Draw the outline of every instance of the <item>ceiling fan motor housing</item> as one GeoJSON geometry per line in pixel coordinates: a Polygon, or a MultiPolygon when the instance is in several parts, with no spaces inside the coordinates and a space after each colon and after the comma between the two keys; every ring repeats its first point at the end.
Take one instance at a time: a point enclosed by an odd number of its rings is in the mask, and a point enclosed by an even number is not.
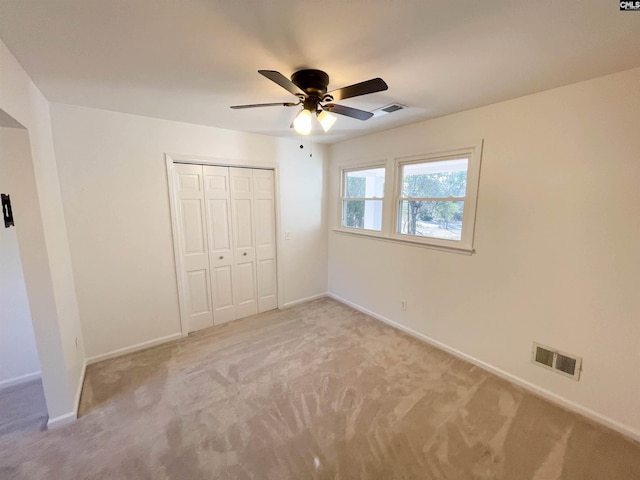
{"type": "Polygon", "coordinates": [[[310,96],[315,96],[321,99],[326,94],[329,81],[329,75],[322,71],[313,69],[305,69],[293,73],[290,80],[297,86],[310,96]]]}

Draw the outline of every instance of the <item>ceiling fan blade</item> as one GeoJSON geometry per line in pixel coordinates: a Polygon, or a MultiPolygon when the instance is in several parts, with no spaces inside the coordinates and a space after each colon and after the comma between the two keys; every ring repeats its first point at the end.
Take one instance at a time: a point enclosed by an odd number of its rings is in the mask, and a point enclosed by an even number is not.
{"type": "Polygon", "coordinates": [[[369,80],[345,87],[328,92],[328,94],[332,96],[334,101],[339,101],[345,99],[368,94],[377,92],[387,90],[388,86],[385,81],[380,78],[375,78],[370,80],[369,80]]]}
{"type": "Polygon", "coordinates": [[[275,71],[267,70],[258,70],[258,74],[259,73],[282,87],[294,95],[301,95],[306,96],[305,92],[296,85],[290,80],[279,72],[275,71]]]}
{"type": "Polygon", "coordinates": [[[366,120],[372,117],[373,113],[341,105],[335,104],[327,104],[323,106],[323,109],[329,112],[346,116],[360,120],[366,120]]]}
{"type": "Polygon", "coordinates": [[[286,102],[280,102],[276,103],[268,103],[258,104],[236,105],[232,106],[229,108],[236,109],[241,109],[261,107],[279,106],[283,106],[287,107],[294,106],[298,105],[300,103],[286,102]]]}

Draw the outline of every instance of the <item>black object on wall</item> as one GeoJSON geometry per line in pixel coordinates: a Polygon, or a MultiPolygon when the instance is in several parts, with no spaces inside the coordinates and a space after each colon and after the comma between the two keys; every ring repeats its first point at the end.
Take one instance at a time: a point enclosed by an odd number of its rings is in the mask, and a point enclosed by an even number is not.
{"type": "Polygon", "coordinates": [[[4,221],[5,228],[10,228],[8,227],[14,226],[14,222],[11,205],[10,198],[9,194],[0,194],[2,205],[2,209],[4,221]]]}

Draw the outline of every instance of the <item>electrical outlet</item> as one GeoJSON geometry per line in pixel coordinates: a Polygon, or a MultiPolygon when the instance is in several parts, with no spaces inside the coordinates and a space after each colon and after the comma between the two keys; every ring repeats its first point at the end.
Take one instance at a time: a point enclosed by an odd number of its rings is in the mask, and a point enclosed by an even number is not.
{"type": "Polygon", "coordinates": [[[405,300],[401,300],[401,309],[402,311],[406,311],[407,309],[407,301],[405,300]]]}
{"type": "Polygon", "coordinates": [[[288,231],[284,233],[284,240],[290,240],[290,231],[289,233],[288,231]]]}

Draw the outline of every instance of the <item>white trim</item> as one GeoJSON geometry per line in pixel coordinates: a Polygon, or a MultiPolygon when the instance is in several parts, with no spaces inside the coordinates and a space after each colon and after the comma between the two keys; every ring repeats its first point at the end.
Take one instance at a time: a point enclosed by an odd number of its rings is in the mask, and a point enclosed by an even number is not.
{"type": "Polygon", "coordinates": [[[394,227],[388,231],[390,237],[398,241],[410,241],[423,244],[473,252],[473,248],[479,189],[479,180],[484,140],[480,140],[448,151],[441,151],[395,158],[395,181],[393,199],[393,209],[394,227]],[[468,158],[467,171],[467,189],[465,197],[459,198],[442,198],[438,201],[460,201],[464,202],[461,237],[459,241],[405,234],[399,233],[399,209],[400,202],[407,199],[402,197],[402,181],[403,177],[402,170],[405,165],[412,164],[437,162],[455,159],[461,157],[468,158]]]}
{"type": "Polygon", "coordinates": [[[170,212],[170,217],[172,232],[172,237],[178,298],[180,316],[180,320],[181,335],[185,337],[188,333],[188,326],[186,323],[186,317],[185,307],[182,294],[185,290],[184,280],[182,274],[183,270],[182,265],[182,259],[179,252],[181,251],[178,231],[177,226],[178,222],[177,211],[177,201],[175,197],[176,193],[173,178],[174,159],[171,156],[165,155],[168,188],[169,192],[170,212]]]}
{"type": "Polygon", "coordinates": [[[39,371],[26,374],[16,377],[1,381],[0,382],[0,390],[1,390],[37,379],[41,378],[41,372],[39,371]]]}
{"type": "Polygon", "coordinates": [[[411,336],[425,342],[454,356],[471,363],[510,382],[519,386],[530,392],[566,409],[570,410],[636,441],[640,441],[640,430],[627,426],[605,415],[601,414],[552,392],[520,378],[503,370],[460,351],[421,333],[369,310],[328,291],[327,296],[335,300],[351,307],[376,319],[406,333],[411,336]]]}
{"type": "Polygon", "coordinates": [[[264,169],[276,169],[278,165],[276,162],[267,162],[254,160],[238,159],[232,159],[217,157],[171,153],[165,153],[165,158],[170,158],[173,163],[180,163],[200,165],[205,165],[229,167],[264,169]]]}
{"type": "Polygon", "coordinates": [[[282,308],[286,309],[300,304],[315,300],[326,297],[329,294],[326,292],[314,295],[300,299],[285,303],[282,308]]]}
{"type": "Polygon", "coordinates": [[[365,233],[383,235],[386,225],[386,221],[385,212],[387,203],[384,199],[387,197],[388,189],[387,177],[389,160],[385,159],[377,163],[370,162],[366,163],[339,167],[340,176],[339,189],[338,223],[336,229],[349,229],[355,232],[365,231],[365,233]],[[382,205],[380,230],[365,229],[361,229],[353,227],[348,227],[343,225],[344,217],[344,200],[376,200],[380,201],[382,205]],[[360,171],[373,170],[376,169],[383,169],[385,174],[383,197],[372,197],[356,198],[346,197],[346,186],[345,177],[349,172],[360,171]]]}
{"type": "Polygon", "coordinates": [[[56,417],[48,420],[47,425],[48,429],[60,427],[74,422],[75,422],[77,418],[76,412],[74,411],[56,417]]]}
{"type": "Polygon", "coordinates": [[[383,198],[375,197],[370,200],[382,200],[382,215],[381,230],[377,231],[345,227],[342,224],[344,193],[344,180],[345,172],[372,168],[380,168],[382,162],[372,161],[365,163],[348,163],[337,166],[339,176],[338,180],[337,212],[333,231],[338,233],[426,248],[460,254],[469,255],[475,254],[474,241],[480,178],[484,139],[470,142],[464,142],[462,147],[459,146],[447,149],[438,149],[425,153],[394,157],[389,157],[386,162],[385,173],[385,190],[383,198]],[[399,203],[401,199],[402,166],[409,163],[433,162],[458,157],[464,155],[469,159],[467,171],[467,192],[464,198],[437,198],[438,201],[453,200],[465,202],[465,212],[463,216],[462,237],[459,241],[397,233],[399,203]]]}
{"type": "Polygon", "coordinates": [[[333,232],[340,234],[348,235],[356,237],[362,237],[415,247],[431,249],[466,255],[476,254],[475,249],[468,249],[457,247],[437,245],[420,241],[413,241],[412,239],[408,239],[384,236],[379,234],[373,234],[368,231],[356,231],[341,229],[334,229],[333,232]]]}
{"type": "Polygon", "coordinates": [[[343,171],[354,170],[364,170],[370,168],[386,168],[391,157],[384,157],[380,157],[376,160],[364,160],[348,161],[344,163],[337,166],[341,173],[341,177],[343,171]]]}
{"type": "MultiPolygon", "coordinates": [[[[388,178],[390,166],[394,159],[390,157],[384,157],[377,160],[359,160],[345,163],[337,166],[338,172],[338,185],[339,189],[337,197],[337,212],[335,229],[350,228],[342,226],[343,218],[343,201],[345,186],[344,182],[345,172],[357,170],[362,170],[380,168],[384,168],[385,172],[385,183],[383,197],[375,198],[382,201],[382,212],[381,231],[369,230],[365,232],[373,232],[381,234],[385,230],[388,219],[387,211],[389,202],[384,199],[388,198],[390,192],[389,187],[388,178]]],[[[358,229],[352,228],[357,232],[365,229],[358,229]]]]}
{"type": "Polygon", "coordinates": [[[85,360],[86,365],[91,365],[102,361],[149,348],[155,346],[179,339],[183,337],[182,333],[178,332],[167,336],[140,343],[95,356],[89,357],[85,360]]]}
{"type": "Polygon", "coordinates": [[[86,377],[87,359],[83,363],[80,376],[80,380],[76,391],[74,403],[74,409],[76,413],[76,419],[78,416],[79,408],[81,396],[83,388],[84,382],[86,377]]]}
{"type": "Polygon", "coordinates": [[[281,215],[280,179],[280,175],[279,166],[273,166],[274,175],[273,179],[274,185],[275,232],[276,254],[276,274],[277,296],[277,305],[279,309],[284,308],[284,276],[282,272],[284,272],[284,256],[282,251],[283,247],[283,231],[281,215]]]}

